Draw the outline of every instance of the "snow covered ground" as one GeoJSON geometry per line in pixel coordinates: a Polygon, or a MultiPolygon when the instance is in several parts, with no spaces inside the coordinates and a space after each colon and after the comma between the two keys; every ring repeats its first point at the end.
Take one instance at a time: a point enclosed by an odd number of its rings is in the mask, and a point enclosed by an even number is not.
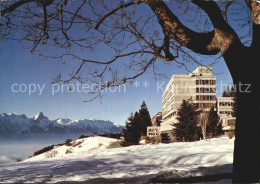
{"type": "MultiPolygon", "coordinates": [[[[143,183],[151,181],[155,178],[165,179],[182,178],[193,176],[198,176],[231,173],[232,169],[234,139],[223,138],[213,139],[202,141],[186,143],[181,143],[140,145],[121,148],[107,148],[110,144],[118,140],[115,139],[100,137],[88,137],[90,138],[79,139],[73,142],[71,146],[64,145],[56,148],[50,151],[15,164],[5,165],[0,166],[0,183],[17,183],[26,182],[30,183],[45,182],[53,183],[58,182],[62,183],[67,182],[77,182],[87,181],[90,183],[105,183],[118,182],[143,183]]],[[[221,180],[225,183],[231,180],[221,180]]]]}

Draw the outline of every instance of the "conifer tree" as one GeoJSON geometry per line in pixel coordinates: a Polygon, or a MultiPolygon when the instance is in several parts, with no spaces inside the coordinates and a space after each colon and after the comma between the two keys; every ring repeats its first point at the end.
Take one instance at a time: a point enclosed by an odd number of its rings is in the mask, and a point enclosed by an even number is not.
{"type": "Polygon", "coordinates": [[[140,108],[138,115],[138,119],[141,135],[142,136],[143,136],[147,135],[147,126],[152,126],[150,115],[147,107],[145,102],[144,100],[140,108]]]}
{"type": "Polygon", "coordinates": [[[220,119],[217,113],[214,109],[214,107],[212,107],[209,112],[208,119],[208,131],[207,133],[209,137],[213,137],[221,135],[222,131],[222,123],[221,125],[220,119]]]}
{"type": "Polygon", "coordinates": [[[166,133],[161,133],[161,142],[164,143],[170,143],[170,138],[168,134],[166,133]]]}
{"type": "Polygon", "coordinates": [[[135,145],[139,144],[139,142],[141,135],[138,122],[138,112],[136,112],[134,116],[132,112],[126,122],[126,126],[125,129],[122,130],[122,134],[124,138],[124,141],[120,144],[123,146],[135,145]]]}
{"type": "Polygon", "coordinates": [[[194,141],[199,139],[199,135],[200,133],[198,125],[199,117],[200,113],[202,113],[198,110],[197,106],[191,103],[191,99],[187,100],[183,100],[183,101],[179,109],[178,110],[178,115],[177,120],[180,122],[175,123],[174,126],[174,133],[176,137],[177,141],[194,141]]]}

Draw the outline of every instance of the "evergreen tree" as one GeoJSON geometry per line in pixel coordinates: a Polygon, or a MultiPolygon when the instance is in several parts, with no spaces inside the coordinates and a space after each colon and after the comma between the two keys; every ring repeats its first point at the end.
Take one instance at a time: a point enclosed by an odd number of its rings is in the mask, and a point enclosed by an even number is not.
{"type": "Polygon", "coordinates": [[[122,146],[126,146],[139,144],[140,137],[141,137],[138,121],[138,112],[136,112],[134,116],[132,112],[130,115],[130,116],[126,122],[126,124],[125,129],[122,130],[122,134],[124,138],[124,140],[121,144],[122,146]]]}
{"type": "Polygon", "coordinates": [[[161,133],[161,142],[164,143],[170,143],[170,138],[168,134],[169,133],[161,133]]]}
{"type": "Polygon", "coordinates": [[[219,136],[223,134],[223,130],[222,121],[220,121],[217,126],[216,135],[217,136],[219,136]]]}
{"type": "Polygon", "coordinates": [[[144,100],[140,108],[138,115],[138,119],[141,135],[142,136],[143,136],[147,135],[147,126],[152,126],[150,115],[147,107],[145,102],[144,100]]]}
{"type": "Polygon", "coordinates": [[[221,124],[219,116],[218,117],[217,111],[214,110],[214,107],[212,107],[209,112],[208,119],[208,126],[207,130],[208,129],[207,133],[209,137],[213,137],[221,135],[222,131],[222,124],[221,124]]]}
{"type": "Polygon", "coordinates": [[[197,106],[191,103],[191,99],[187,100],[183,100],[183,101],[179,109],[178,110],[178,115],[177,119],[179,122],[174,124],[175,128],[174,129],[174,133],[176,137],[177,141],[193,141],[198,140],[200,135],[200,131],[198,126],[199,116],[201,112],[198,110],[197,106]]]}

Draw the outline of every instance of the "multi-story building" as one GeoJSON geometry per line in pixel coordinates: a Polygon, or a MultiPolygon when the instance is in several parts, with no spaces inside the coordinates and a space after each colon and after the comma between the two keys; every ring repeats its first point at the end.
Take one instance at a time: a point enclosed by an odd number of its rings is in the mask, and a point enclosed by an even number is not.
{"type": "Polygon", "coordinates": [[[232,108],[234,101],[233,102],[233,97],[218,97],[217,100],[217,112],[222,122],[223,129],[225,133],[227,132],[234,131],[235,127],[235,122],[236,118],[232,116],[232,108]]]}
{"type": "Polygon", "coordinates": [[[162,98],[162,115],[163,121],[161,124],[161,132],[171,132],[173,128],[172,124],[178,122],[176,118],[177,116],[178,110],[184,99],[185,100],[192,99],[193,103],[197,104],[200,109],[204,111],[209,111],[211,107],[216,107],[216,77],[212,75],[212,67],[206,67],[200,66],[192,72],[185,75],[173,75],[164,92],[162,98]]]}
{"type": "Polygon", "coordinates": [[[162,121],[162,112],[158,112],[157,114],[153,116],[151,120],[152,126],[160,126],[160,124],[162,121]]]}
{"type": "Polygon", "coordinates": [[[147,127],[147,136],[152,137],[160,137],[160,126],[151,126],[147,127]]]}
{"type": "Polygon", "coordinates": [[[160,135],[160,125],[162,121],[162,112],[158,112],[157,114],[153,116],[151,120],[152,124],[152,126],[148,126],[147,129],[147,136],[152,137],[158,137],[159,139],[160,135]]]}
{"type": "Polygon", "coordinates": [[[183,100],[191,99],[193,103],[198,105],[199,109],[205,112],[209,111],[213,106],[218,114],[222,123],[223,128],[224,132],[234,131],[235,125],[235,117],[232,116],[233,97],[220,97],[216,99],[216,77],[212,75],[212,67],[203,67],[201,66],[192,72],[185,75],[173,75],[166,87],[162,97],[162,113],[157,113],[152,119],[152,126],[147,127],[147,136],[159,136],[159,133],[164,132],[170,133],[171,138],[174,138],[171,133],[174,127],[173,124],[178,122],[177,118],[178,114],[178,110],[182,104],[183,100]],[[162,121],[160,121],[160,126],[156,121],[157,119],[162,117],[162,121]]]}

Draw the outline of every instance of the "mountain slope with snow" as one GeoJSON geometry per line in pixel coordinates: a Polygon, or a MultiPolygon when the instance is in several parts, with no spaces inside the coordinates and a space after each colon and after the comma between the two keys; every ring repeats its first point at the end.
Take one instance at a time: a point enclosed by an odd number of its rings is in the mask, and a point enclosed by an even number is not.
{"type": "MultiPolygon", "coordinates": [[[[172,179],[199,176],[220,174],[227,174],[231,175],[232,171],[233,151],[234,139],[222,138],[194,142],[180,143],[145,145],[139,145],[127,147],[109,149],[108,145],[118,140],[114,139],[101,137],[90,137],[88,138],[75,140],[71,146],[60,146],[50,151],[15,164],[6,165],[0,166],[0,182],[5,183],[21,183],[25,182],[52,183],[76,182],[93,183],[146,183],[159,178],[166,179],[172,179]]],[[[230,183],[230,180],[225,180],[224,183],[230,183]]]]}
{"type": "Polygon", "coordinates": [[[81,134],[90,135],[94,133],[102,134],[107,133],[120,133],[123,127],[123,126],[118,125],[109,121],[99,120],[90,120],[86,119],[82,120],[76,120],[76,121],[68,119],[64,119],[50,120],[40,112],[40,113],[30,118],[26,117],[26,115],[20,115],[12,114],[0,113],[0,136],[3,137],[15,135],[19,135],[46,134],[50,133],[53,134],[70,134],[72,133],[77,134],[81,134]]]}

